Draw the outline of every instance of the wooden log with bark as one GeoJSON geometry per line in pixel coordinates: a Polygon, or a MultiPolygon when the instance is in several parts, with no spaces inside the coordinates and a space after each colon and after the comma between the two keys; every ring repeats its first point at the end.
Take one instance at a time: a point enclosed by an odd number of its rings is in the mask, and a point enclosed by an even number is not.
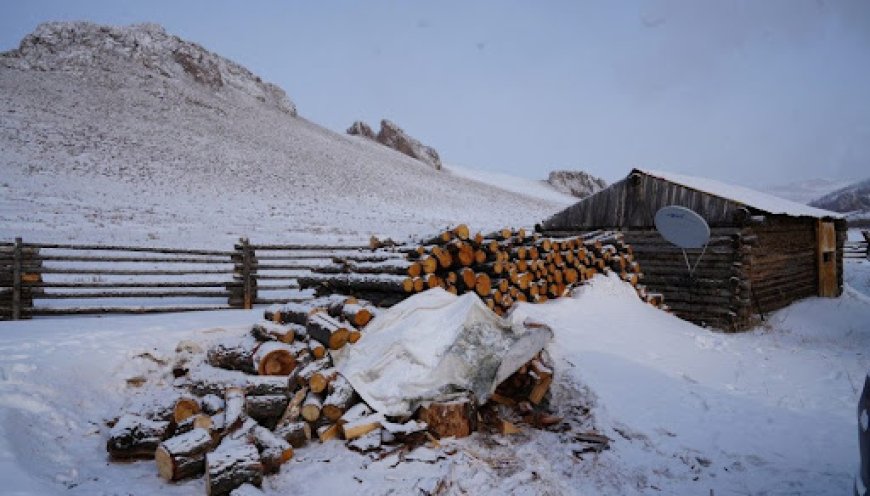
{"type": "Polygon", "coordinates": [[[308,320],[307,329],[310,337],[316,340],[330,349],[335,350],[342,348],[347,342],[350,332],[348,327],[325,313],[315,313],[310,316],[308,320]]]}
{"type": "Polygon", "coordinates": [[[212,366],[228,370],[237,370],[251,374],[256,373],[253,362],[253,355],[261,343],[251,335],[245,335],[240,337],[226,339],[213,345],[208,349],[207,356],[207,360],[212,366]]]}
{"type": "Polygon", "coordinates": [[[292,458],[294,453],[292,446],[284,439],[262,426],[256,426],[253,431],[253,437],[254,443],[259,451],[264,473],[268,474],[277,472],[280,468],[280,466],[292,458]]]}
{"type": "Polygon", "coordinates": [[[354,390],[347,379],[338,374],[329,384],[330,393],[326,397],[323,402],[322,412],[325,417],[334,422],[339,420],[344,413],[357,401],[354,390]]]}
{"type": "Polygon", "coordinates": [[[107,450],[112,459],[118,460],[127,459],[149,459],[154,457],[155,451],[160,443],[168,437],[170,430],[170,421],[156,421],[137,415],[128,414],[121,416],[111,429],[107,443],[107,450]]]}
{"type": "Polygon", "coordinates": [[[205,455],[211,449],[213,440],[208,430],[204,429],[194,429],[184,434],[170,438],[162,442],[156,450],[154,455],[159,475],[166,480],[175,481],[202,474],[205,467],[205,455]]]}
{"type": "Polygon", "coordinates": [[[281,425],[274,430],[275,434],[285,440],[294,448],[299,448],[307,444],[311,437],[312,436],[310,424],[308,422],[300,421],[296,421],[281,425]]]}
{"type": "Polygon", "coordinates": [[[419,408],[417,418],[426,423],[429,431],[440,438],[452,436],[457,438],[466,437],[476,430],[477,424],[477,414],[476,403],[472,397],[467,395],[462,395],[458,397],[447,399],[443,401],[431,402],[419,408]]]}
{"type": "Polygon", "coordinates": [[[264,470],[257,448],[252,444],[226,441],[206,456],[206,487],[208,496],[225,496],[230,494],[233,490],[246,483],[258,487],[262,485],[264,470]]]}
{"type": "Polygon", "coordinates": [[[266,375],[285,376],[290,374],[296,367],[296,356],[298,349],[278,341],[269,341],[263,343],[257,348],[252,357],[253,367],[259,375],[266,375]]]}

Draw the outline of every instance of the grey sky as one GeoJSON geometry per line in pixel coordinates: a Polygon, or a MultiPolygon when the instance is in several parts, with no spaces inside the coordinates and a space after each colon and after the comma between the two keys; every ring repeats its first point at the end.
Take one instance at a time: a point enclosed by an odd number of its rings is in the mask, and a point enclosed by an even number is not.
{"type": "Polygon", "coordinates": [[[285,89],[304,117],[341,132],[358,118],[376,126],[380,118],[389,117],[424,142],[438,149],[446,163],[539,178],[554,168],[580,168],[614,181],[636,166],[700,175],[753,186],[817,177],[857,178],[870,176],[870,1],[759,1],[551,2],[463,1],[417,2],[347,1],[322,2],[32,1],[4,4],[0,21],[0,50],[11,49],[40,22],[50,20],[85,20],[113,24],[151,21],[234,60],[285,89]]]}

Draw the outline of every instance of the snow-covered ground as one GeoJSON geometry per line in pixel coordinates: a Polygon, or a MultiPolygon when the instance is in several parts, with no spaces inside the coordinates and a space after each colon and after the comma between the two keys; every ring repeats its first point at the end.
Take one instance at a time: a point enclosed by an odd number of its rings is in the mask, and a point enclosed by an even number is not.
{"type": "MultiPolygon", "coordinates": [[[[557,363],[557,381],[553,388],[553,404],[573,429],[559,434],[527,429],[512,438],[482,434],[378,460],[349,451],[340,442],[314,443],[297,451],[293,460],[263,485],[268,493],[406,494],[443,486],[458,494],[705,494],[846,494],[857,462],[855,402],[865,374],[870,367],[870,262],[847,262],[847,281],[864,286],[850,287],[837,299],[808,299],[773,314],[753,332],[730,335],[702,329],[640,302],[631,288],[614,278],[599,277],[572,298],[517,308],[515,317],[531,316],[549,323],[556,334],[550,349],[557,363]],[[600,454],[579,454],[573,435],[593,428],[614,439],[611,449],[600,454]]],[[[53,319],[0,323],[0,470],[5,494],[195,494],[204,492],[200,479],[169,485],[158,478],[152,462],[108,463],[105,452],[106,420],[118,415],[126,398],[135,392],[125,380],[144,375],[152,385],[168,379],[166,367],[158,364],[183,339],[210,340],[232,333],[244,333],[260,316],[262,309],[149,316],[53,319]]]]}

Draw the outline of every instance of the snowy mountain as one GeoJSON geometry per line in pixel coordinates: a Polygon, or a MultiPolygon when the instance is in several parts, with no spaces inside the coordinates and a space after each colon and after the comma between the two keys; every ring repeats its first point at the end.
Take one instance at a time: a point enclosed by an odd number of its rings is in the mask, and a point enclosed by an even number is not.
{"type": "Polygon", "coordinates": [[[577,198],[584,198],[594,193],[603,189],[607,186],[606,182],[601,178],[597,178],[583,171],[575,171],[559,170],[550,172],[547,182],[556,189],[566,194],[572,195],[577,198]]]}
{"type": "Polygon", "coordinates": [[[796,181],[784,184],[770,185],[764,188],[764,191],[779,197],[800,203],[807,204],[822,196],[849,185],[852,181],[817,178],[806,180],[796,181]]]}
{"type": "Polygon", "coordinates": [[[480,229],[533,224],[565,205],[562,195],[542,200],[440,172],[421,162],[365,138],[332,132],[297,116],[294,103],[282,91],[238,65],[195,44],[176,38],[154,24],[118,28],[78,22],[42,24],[18,48],[0,56],[0,237],[22,236],[31,241],[147,242],[151,244],[197,245],[229,242],[245,235],[256,241],[292,241],[294,237],[365,238],[372,233],[398,237],[430,231],[462,221],[480,229]]]}
{"type": "Polygon", "coordinates": [[[847,214],[847,219],[861,219],[870,218],[870,178],[868,178],[832,192],[811,202],[810,205],[847,214]]]}

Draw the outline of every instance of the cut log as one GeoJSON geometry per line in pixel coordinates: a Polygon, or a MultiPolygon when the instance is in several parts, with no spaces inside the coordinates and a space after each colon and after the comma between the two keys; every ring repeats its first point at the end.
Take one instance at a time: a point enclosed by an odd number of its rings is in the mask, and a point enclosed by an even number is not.
{"type": "Polygon", "coordinates": [[[211,394],[224,396],[227,389],[231,387],[241,388],[246,394],[255,395],[261,395],[284,394],[289,396],[289,378],[280,376],[261,376],[245,374],[237,371],[229,371],[216,368],[205,364],[190,371],[185,383],[193,394],[200,396],[211,394]]]}
{"type": "Polygon", "coordinates": [[[160,443],[168,437],[170,425],[169,421],[153,421],[141,416],[128,414],[121,417],[112,428],[107,443],[107,450],[112,459],[118,460],[125,459],[149,459],[154,457],[155,451],[160,443]]]}
{"type": "Polygon", "coordinates": [[[311,339],[308,343],[310,352],[314,359],[322,359],[326,354],[326,347],[318,341],[311,339]]]}
{"type": "Polygon", "coordinates": [[[381,414],[373,414],[342,424],[342,431],[345,439],[352,440],[360,437],[373,431],[381,428],[384,421],[384,416],[381,414]]]}
{"type": "Polygon", "coordinates": [[[355,392],[349,382],[342,375],[337,375],[329,384],[330,393],[323,402],[323,415],[330,420],[336,422],[356,401],[355,392]]]}
{"type": "Polygon", "coordinates": [[[285,411],[290,399],[283,395],[267,395],[265,396],[247,396],[245,406],[247,415],[266,427],[272,428],[276,426],[281,416],[285,411]]]}
{"type": "Polygon", "coordinates": [[[268,474],[277,472],[281,465],[292,458],[294,452],[292,446],[285,440],[275,435],[274,433],[262,426],[256,426],[253,431],[253,437],[255,445],[259,451],[264,473],[268,474]]]}
{"type": "Polygon", "coordinates": [[[289,402],[285,410],[281,416],[277,424],[279,428],[285,425],[296,422],[299,418],[301,414],[301,407],[307,394],[307,388],[303,388],[297,391],[289,402]]]}
{"type": "Polygon", "coordinates": [[[318,433],[318,437],[321,443],[331,440],[339,438],[342,432],[341,425],[337,424],[327,424],[319,427],[317,431],[318,433]]]}
{"type": "Polygon", "coordinates": [[[300,386],[308,387],[310,381],[314,374],[330,368],[332,368],[332,361],[330,357],[326,357],[313,361],[300,370],[296,375],[295,380],[297,385],[300,386]]]}
{"type": "Polygon", "coordinates": [[[337,369],[333,367],[315,371],[310,377],[308,381],[308,385],[311,391],[315,393],[321,393],[326,390],[329,385],[337,376],[337,369]]]}
{"type": "Polygon", "coordinates": [[[290,374],[296,366],[296,361],[295,356],[298,350],[282,342],[274,341],[269,341],[261,344],[254,353],[252,359],[254,368],[259,375],[270,375],[285,376],[290,374]]]}
{"type": "Polygon", "coordinates": [[[357,303],[352,303],[343,305],[342,313],[343,317],[355,327],[362,327],[368,324],[371,319],[372,319],[373,315],[372,311],[364,306],[357,303]]]}
{"type": "Polygon", "coordinates": [[[251,374],[255,373],[252,360],[254,353],[260,343],[252,335],[246,335],[239,338],[228,339],[218,343],[209,348],[207,355],[207,361],[212,366],[229,370],[237,370],[251,374]]]}
{"type": "Polygon", "coordinates": [[[296,331],[295,326],[277,324],[272,322],[264,321],[254,325],[251,330],[251,335],[259,341],[278,341],[284,343],[292,343],[296,338],[296,331]]]}
{"type": "Polygon", "coordinates": [[[212,432],[213,424],[212,418],[208,415],[200,413],[200,414],[193,415],[185,419],[176,426],[174,433],[175,436],[189,432],[197,428],[202,428],[207,430],[211,433],[212,432]]]}
{"type": "Polygon", "coordinates": [[[294,448],[299,448],[305,445],[311,438],[311,429],[309,423],[301,421],[284,424],[275,429],[275,434],[285,440],[294,448]]]}
{"type": "Polygon", "coordinates": [[[440,438],[452,436],[458,438],[469,436],[477,427],[477,413],[475,401],[466,395],[455,399],[441,402],[433,402],[419,409],[418,418],[428,425],[428,430],[440,438]]]}
{"type": "Polygon", "coordinates": [[[312,315],[309,319],[307,327],[308,332],[311,337],[330,349],[337,350],[343,347],[347,342],[350,332],[347,326],[343,325],[338,321],[324,313],[317,313],[312,315]]]}
{"type": "Polygon", "coordinates": [[[304,419],[309,422],[315,422],[321,417],[322,403],[323,401],[321,396],[315,393],[309,392],[306,396],[306,398],[302,406],[301,414],[304,419]]]}
{"type": "Polygon", "coordinates": [[[203,472],[205,465],[205,455],[212,446],[212,437],[206,429],[195,429],[187,433],[163,441],[155,451],[155,459],[159,475],[167,481],[176,481],[189,477],[199,475],[203,472]]]}
{"type": "Polygon", "coordinates": [[[257,448],[252,444],[236,443],[224,443],[206,456],[206,487],[208,496],[227,496],[235,489],[245,483],[258,487],[262,484],[264,469],[257,448]]]}
{"type": "Polygon", "coordinates": [[[173,409],[173,421],[177,424],[181,424],[186,419],[200,413],[201,409],[199,402],[196,398],[187,396],[177,400],[173,409]]]}
{"type": "Polygon", "coordinates": [[[226,390],[225,399],[226,408],[224,413],[225,415],[225,426],[226,430],[233,430],[239,427],[244,420],[245,416],[245,392],[242,388],[231,387],[226,390]]]}
{"type": "Polygon", "coordinates": [[[308,305],[290,302],[283,305],[273,310],[269,311],[265,314],[265,318],[279,324],[287,324],[291,323],[305,326],[309,314],[312,310],[312,306],[308,305]]]}
{"type": "Polygon", "coordinates": [[[376,450],[380,448],[382,444],[382,430],[378,428],[349,441],[347,445],[349,449],[359,452],[364,453],[376,450]]]}

